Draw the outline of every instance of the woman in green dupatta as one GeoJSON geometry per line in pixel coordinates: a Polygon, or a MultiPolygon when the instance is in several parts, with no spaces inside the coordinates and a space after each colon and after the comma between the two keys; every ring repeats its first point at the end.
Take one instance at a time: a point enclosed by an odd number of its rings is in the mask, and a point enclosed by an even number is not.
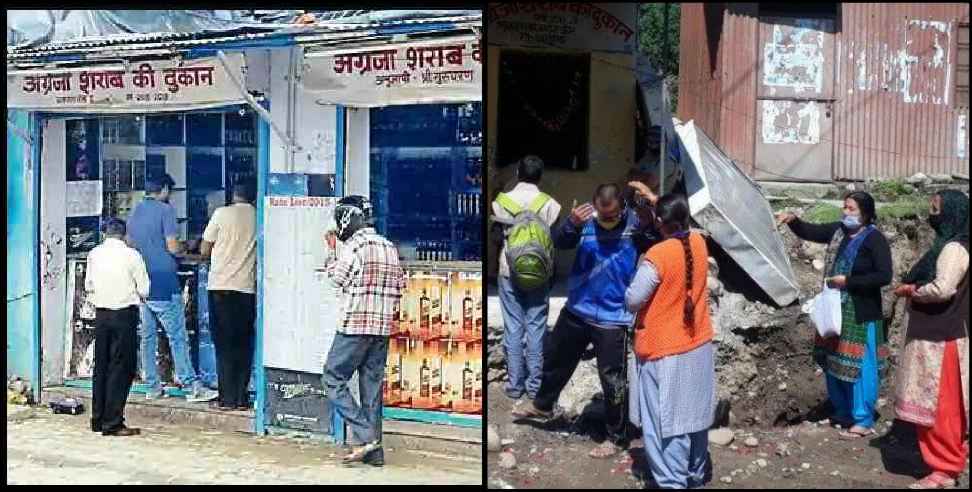
{"type": "Polygon", "coordinates": [[[880,383],[880,374],[885,369],[888,352],[883,327],[881,288],[892,281],[892,265],[890,249],[886,239],[874,224],[876,217],[874,200],[868,193],[854,192],[845,197],[842,221],[824,224],[814,224],[802,221],[791,213],[779,214],[778,220],[789,225],[792,232],[802,239],[820,243],[829,243],[825,265],[827,285],[841,290],[842,325],[840,335],[826,338],[815,335],[814,358],[826,374],[826,385],[829,398],[834,408],[832,422],[850,428],[840,433],[842,439],[856,439],[873,434],[874,414],[880,383]]]}

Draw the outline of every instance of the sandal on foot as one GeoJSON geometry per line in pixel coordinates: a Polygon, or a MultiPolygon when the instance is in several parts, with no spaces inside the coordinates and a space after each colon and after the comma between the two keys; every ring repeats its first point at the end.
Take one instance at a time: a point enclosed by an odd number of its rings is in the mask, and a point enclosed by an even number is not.
{"type": "Polygon", "coordinates": [[[838,434],[839,438],[843,440],[854,440],[863,438],[875,435],[877,435],[876,431],[872,428],[866,428],[854,426],[847,430],[848,431],[843,431],[838,434]]]}
{"type": "Polygon", "coordinates": [[[365,445],[357,450],[354,450],[342,459],[343,463],[363,462],[366,456],[381,447],[381,443],[373,442],[365,445]]]}
{"type": "Polygon", "coordinates": [[[920,480],[910,485],[908,489],[941,489],[956,487],[956,481],[950,477],[940,472],[933,472],[920,480]]]}
{"type": "Polygon", "coordinates": [[[618,453],[619,449],[618,447],[609,441],[604,442],[593,449],[589,452],[589,457],[599,459],[604,459],[609,458],[614,456],[618,453]]]}

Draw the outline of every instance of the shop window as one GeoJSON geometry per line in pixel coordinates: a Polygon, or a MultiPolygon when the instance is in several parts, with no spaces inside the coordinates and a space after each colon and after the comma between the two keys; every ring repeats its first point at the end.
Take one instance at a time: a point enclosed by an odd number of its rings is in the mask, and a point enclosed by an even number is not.
{"type": "Polygon", "coordinates": [[[66,148],[66,181],[98,180],[100,175],[99,171],[100,149],[98,142],[98,138],[100,123],[97,119],[79,119],[66,121],[66,133],[67,137],[66,148]]]}
{"type": "Polygon", "coordinates": [[[370,110],[370,137],[371,153],[370,194],[375,207],[376,226],[380,232],[399,244],[400,251],[407,260],[443,260],[476,261],[481,259],[480,233],[482,225],[482,112],[480,103],[394,106],[370,110]]]}
{"type": "Polygon", "coordinates": [[[955,95],[954,100],[956,108],[968,108],[969,104],[969,23],[963,23],[958,25],[958,55],[956,67],[956,74],[955,95]]]}
{"type": "Polygon", "coordinates": [[[187,115],[186,120],[186,134],[188,146],[213,147],[222,147],[222,133],[223,125],[221,113],[196,113],[187,115]]]}
{"type": "Polygon", "coordinates": [[[500,167],[507,166],[530,154],[538,155],[548,167],[582,171],[588,168],[589,110],[590,56],[512,51],[503,51],[500,57],[498,126],[496,163],[500,167]]]}
{"type": "Polygon", "coordinates": [[[130,117],[106,118],[101,119],[102,131],[102,144],[109,145],[144,145],[143,132],[143,121],[141,117],[135,116],[130,117]]]}
{"type": "Polygon", "coordinates": [[[184,145],[185,128],[184,125],[184,115],[173,115],[147,116],[146,121],[147,128],[146,130],[148,145],[165,146],[180,146],[184,145]]]}

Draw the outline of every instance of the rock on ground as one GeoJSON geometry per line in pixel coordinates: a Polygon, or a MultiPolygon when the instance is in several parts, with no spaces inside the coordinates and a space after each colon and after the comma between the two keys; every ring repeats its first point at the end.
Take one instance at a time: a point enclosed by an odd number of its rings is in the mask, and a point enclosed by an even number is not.
{"type": "Polygon", "coordinates": [[[734,433],[731,429],[725,428],[720,428],[716,429],[709,429],[708,438],[711,443],[721,446],[728,446],[734,439],[734,433]]]}

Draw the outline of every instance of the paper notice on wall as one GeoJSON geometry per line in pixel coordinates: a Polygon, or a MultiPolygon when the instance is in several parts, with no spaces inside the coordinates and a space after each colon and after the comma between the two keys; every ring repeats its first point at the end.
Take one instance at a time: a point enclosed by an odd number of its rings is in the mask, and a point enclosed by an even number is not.
{"type": "Polygon", "coordinates": [[[75,217],[96,216],[101,215],[103,199],[102,190],[102,180],[97,180],[93,181],[70,181],[66,183],[66,217],[75,217]]]}
{"type": "Polygon", "coordinates": [[[332,216],[337,199],[326,197],[287,197],[267,197],[265,212],[265,246],[264,327],[264,360],[267,367],[321,374],[335,332],[340,309],[340,295],[325,274],[318,271],[324,265],[325,255],[323,235],[327,222],[332,216]]]}

